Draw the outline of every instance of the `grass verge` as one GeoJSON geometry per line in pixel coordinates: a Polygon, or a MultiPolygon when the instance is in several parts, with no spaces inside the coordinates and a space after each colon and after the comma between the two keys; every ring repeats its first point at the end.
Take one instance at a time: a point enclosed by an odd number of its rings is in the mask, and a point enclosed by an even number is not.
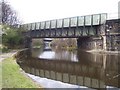
{"type": "Polygon", "coordinates": [[[9,58],[8,58],[2,61],[2,88],[40,88],[40,86],[39,86],[29,78],[23,74],[21,73],[19,65],[18,65],[13,57],[9,58]]]}

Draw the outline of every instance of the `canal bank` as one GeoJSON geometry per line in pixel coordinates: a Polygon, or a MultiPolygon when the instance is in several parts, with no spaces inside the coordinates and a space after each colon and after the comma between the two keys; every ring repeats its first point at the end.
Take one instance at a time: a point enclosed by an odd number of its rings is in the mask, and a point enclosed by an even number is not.
{"type": "Polygon", "coordinates": [[[12,52],[1,55],[2,58],[0,60],[0,67],[2,67],[1,74],[2,75],[1,80],[2,78],[1,84],[2,88],[41,88],[41,86],[39,85],[29,77],[27,75],[19,66],[16,62],[15,57],[14,59],[14,55],[19,51],[14,52],[16,51],[12,52]]]}
{"type": "Polygon", "coordinates": [[[88,50],[85,52],[93,53],[106,54],[120,54],[120,51],[110,51],[98,49],[99,50],[94,49],[92,50],[88,50]]]}

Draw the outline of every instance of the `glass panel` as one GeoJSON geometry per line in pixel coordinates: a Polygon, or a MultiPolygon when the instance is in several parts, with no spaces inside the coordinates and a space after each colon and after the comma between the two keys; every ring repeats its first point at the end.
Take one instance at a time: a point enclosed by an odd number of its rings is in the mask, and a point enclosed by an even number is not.
{"type": "Polygon", "coordinates": [[[71,17],[71,26],[77,26],[77,17],[73,17],[72,19],[71,17]]]}
{"type": "Polygon", "coordinates": [[[100,19],[100,14],[96,14],[98,15],[93,15],[93,25],[99,25],[100,19]]]}
{"type": "Polygon", "coordinates": [[[35,23],[32,23],[32,30],[35,30],[35,23]]]}
{"type": "Polygon", "coordinates": [[[62,19],[58,19],[60,20],[57,20],[57,28],[62,28],[62,19]]]}
{"type": "Polygon", "coordinates": [[[49,29],[50,27],[50,21],[46,21],[46,29],[49,29]]]}
{"type": "Polygon", "coordinates": [[[36,23],[36,29],[39,29],[40,25],[40,22],[36,23]]]}
{"type": "Polygon", "coordinates": [[[91,25],[91,21],[92,19],[91,15],[87,15],[89,16],[85,16],[85,25],[91,25]]]}
{"type": "Polygon", "coordinates": [[[64,27],[69,27],[69,18],[65,18],[67,19],[64,19],[64,27]]]}
{"type": "Polygon", "coordinates": [[[84,16],[80,16],[78,19],[78,26],[84,26],[84,16]]]}
{"type": "Polygon", "coordinates": [[[51,28],[55,28],[56,26],[56,20],[52,20],[51,23],[51,28]]]}
{"type": "Polygon", "coordinates": [[[44,29],[45,23],[46,22],[41,22],[41,29],[44,29]]]}
{"type": "Polygon", "coordinates": [[[28,30],[31,30],[31,24],[28,24],[28,30]]]}
{"type": "Polygon", "coordinates": [[[101,23],[99,24],[104,24],[107,18],[107,14],[105,13],[103,14],[101,14],[101,23]]]}

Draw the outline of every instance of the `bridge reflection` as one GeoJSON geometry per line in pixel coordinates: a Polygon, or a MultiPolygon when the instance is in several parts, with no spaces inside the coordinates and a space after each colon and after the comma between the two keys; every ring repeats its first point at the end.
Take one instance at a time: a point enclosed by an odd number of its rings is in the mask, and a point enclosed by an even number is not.
{"type": "Polygon", "coordinates": [[[27,55],[28,53],[27,51],[24,51],[18,54],[24,55],[20,58],[17,58],[17,61],[21,68],[27,73],[33,74],[41,77],[45,77],[51,79],[60,81],[72,84],[74,84],[82,86],[86,86],[90,88],[106,88],[106,86],[120,87],[120,83],[119,82],[120,78],[119,73],[120,72],[119,69],[120,66],[119,65],[120,61],[118,59],[120,56],[97,54],[85,54],[86,56],[84,57],[84,53],[80,51],[78,51],[78,62],[76,62],[65,60],[58,60],[56,59],[54,60],[31,57],[27,55]],[[25,53],[27,52],[27,54],[25,53]]]}

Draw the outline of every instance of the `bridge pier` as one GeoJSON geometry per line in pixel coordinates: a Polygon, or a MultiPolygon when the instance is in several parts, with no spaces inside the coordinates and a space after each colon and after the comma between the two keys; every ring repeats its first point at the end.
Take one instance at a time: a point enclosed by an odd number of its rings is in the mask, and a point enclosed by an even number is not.
{"type": "Polygon", "coordinates": [[[48,38],[44,38],[43,40],[44,46],[44,50],[51,50],[51,45],[52,39],[48,38]]]}
{"type": "Polygon", "coordinates": [[[31,48],[32,46],[32,38],[27,36],[26,38],[25,36],[25,41],[24,42],[25,48],[31,48]]]}
{"type": "Polygon", "coordinates": [[[98,50],[98,49],[102,50],[103,48],[103,38],[101,37],[80,37],[77,39],[77,43],[78,49],[87,50],[98,50]]]}

